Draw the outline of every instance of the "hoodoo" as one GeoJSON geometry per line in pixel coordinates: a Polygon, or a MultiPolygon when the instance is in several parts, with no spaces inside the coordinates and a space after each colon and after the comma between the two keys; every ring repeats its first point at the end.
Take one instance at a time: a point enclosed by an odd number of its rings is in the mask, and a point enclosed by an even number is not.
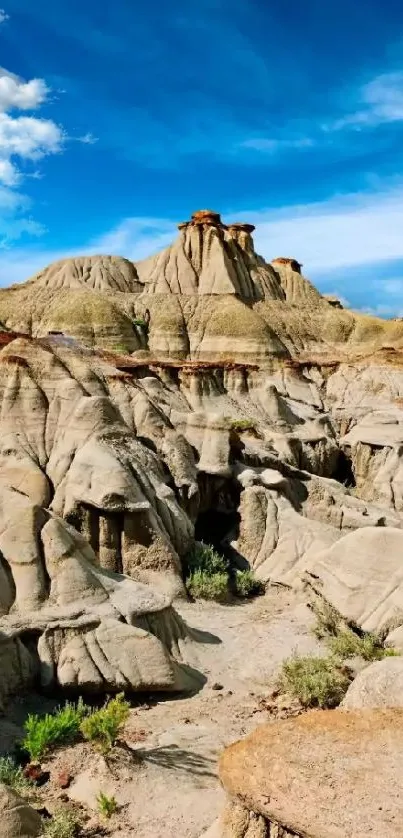
{"type": "MultiPolygon", "coordinates": [[[[126,764],[124,808],[124,835],[200,835],[222,806],[213,764],[223,746],[270,719],[260,732],[225,752],[220,773],[231,800],[210,835],[243,838],[254,835],[363,836],[374,826],[379,835],[397,838],[402,820],[398,793],[401,771],[400,715],[378,708],[401,703],[402,659],[396,656],[381,662],[386,643],[403,652],[403,321],[387,321],[346,309],[325,298],[302,273],[299,260],[280,256],[269,263],[255,251],[252,223],[225,221],[213,210],[198,210],[184,223],[172,244],[139,263],[114,254],[60,260],[19,286],[0,290],[0,707],[8,712],[10,698],[35,684],[38,690],[97,697],[118,692],[190,693],[184,704],[150,702],[146,719],[140,706],[131,715],[130,750],[142,763],[133,795],[126,764]],[[308,655],[308,678],[301,684],[299,669],[287,695],[278,695],[277,679],[285,660],[296,668],[295,647],[308,655]],[[381,800],[366,795],[363,741],[386,774],[381,800]],[[332,636],[317,641],[309,603],[332,636]],[[304,715],[306,706],[333,706],[345,699],[344,709],[304,715]],[[372,657],[374,670],[352,678],[372,657]],[[272,716],[296,715],[277,728],[272,716]],[[202,782],[208,801],[197,809],[202,782]],[[208,596],[233,605],[202,604],[208,596]]],[[[63,753],[63,770],[90,762],[82,787],[105,788],[82,741],[72,761],[63,753]]]]}

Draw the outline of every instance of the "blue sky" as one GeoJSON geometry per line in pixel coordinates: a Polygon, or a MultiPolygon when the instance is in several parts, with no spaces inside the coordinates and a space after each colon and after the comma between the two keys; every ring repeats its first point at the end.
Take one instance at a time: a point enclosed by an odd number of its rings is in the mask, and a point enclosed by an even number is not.
{"type": "Polygon", "coordinates": [[[196,209],[209,207],[229,218],[251,220],[258,225],[254,241],[267,260],[279,255],[292,255],[304,263],[304,271],[324,293],[338,293],[357,308],[370,309],[385,316],[403,314],[403,9],[399,0],[369,0],[354,4],[346,0],[208,0],[183,4],[157,0],[84,0],[6,0],[0,18],[0,285],[24,279],[54,259],[85,252],[112,252],[138,259],[169,243],[176,234],[175,224],[196,209]]]}

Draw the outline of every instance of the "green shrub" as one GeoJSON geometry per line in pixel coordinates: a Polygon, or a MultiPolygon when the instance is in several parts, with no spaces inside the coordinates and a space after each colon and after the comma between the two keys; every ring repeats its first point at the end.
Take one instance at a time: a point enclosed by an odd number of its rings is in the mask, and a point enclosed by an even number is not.
{"type": "Polygon", "coordinates": [[[237,571],[235,578],[235,588],[236,594],[240,597],[246,598],[260,595],[265,593],[265,584],[256,578],[252,570],[248,569],[248,570],[237,571]]]}
{"type": "Polygon", "coordinates": [[[138,317],[132,320],[134,326],[138,326],[146,330],[148,330],[148,325],[146,321],[143,318],[139,317],[138,317]]]}
{"type": "Polygon", "coordinates": [[[195,599],[199,598],[209,600],[224,601],[228,599],[229,592],[228,583],[228,573],[218,572],[210,574],[203,570],[196,570],[186,579],[186,586],[189,593],[195,599]]]}
{"type": "Polygon", "coordinates": [[[109,796],[100,791],[97,797],[97,801],[99,810],[102,816],[108,819],[117,811],[118,805],[116,799],[113,795],[109,796]]]}
{"type": "Polygon", "coordinates": [[[21,767],[9,756],[0,757],[0,782],[4,783],[12,788],[17,792],[23,796],[32,792],[33,786],[24,775],[21,767]]]}
{"type": "Polygon", "coordinates": [[[332,606],[322,602],[321,609],[314,605],[313,610],[317,619],[317,624],[313,633],[320,639],[324,639],[333,655],[339,658],[344,659],[355,657],[360,657],[367,661],[379,660],[387,656],[393,656],[399,654],[393,649],[389,649],[384,646],[380,637],[372,633],[359,634],[348,626],[332,606]]]}
{"type": "Polygon", "coordinates": [[[50,819],[48,818],[44,819],[43,834],[47,838],[75,838],[79,833],[80,823],[76,816],[71,811],[59,809],[50,819]]]}
{"type": "Polygon", "coordinates": [[[337,706],[343,698],[351,682],[351,678],[334,657],[320,658],[311,656],[303,657],[294,656],[283,662],[281,681],[281,688],[299,701],[303,707],[333,708],[337,706]]]}
{"type": "Polygon", "coordinates": [[[54,713],[43,716],[36,715],[29,715],[24,725],[25,735],[21,746],[27,751],[32,762],[38,761],[48,752],[62,745],[73,741],[79,734],[81,722],[89,711],[80,698],[77,705],[66,702],[65,706],[57,709],[54,713]]]}
{"type": "Polygon", "coordinates": [[[196,541],[186,557],[186,563],[189,574],[197,571],[201,571],[207,575],[211,576],[218,573],[228,573],[228,561],[216,551],[212,545],[206,544],[203,541],[199,542],[196,541]]]}
{"type": "Polygon", "coordinates": [[[129,716],[130,710],[130,704],[124,699],[123,693],[110,700],[100,709],[93,712],[82,720],[80,728],[82,734],[86,740],[94,742],[101,752],[106,754],[111,750],[123,728],[129,716]]]}
{"type": "Polygon", "coordinates": [[[330,650],[334,655],[344,659],[360,656],[366,661],[370,661],[379,660],[386,656],[396,654],[393,649],[386,649],[382,644],[377,636],[370,633],[360,636],[350,629],[342,631],[335,637],[329,638],[328,643],[330,650]]]}
{"type": "Polygon", "coordinates": [[[114,344],[112,348],[112,352],[118,353],[123,355],[127,355],[130,354],[125,344],[114,344]]]}
{"type": "Polygon", "coordinates": [[[235,431],[236,433],[240,433],[250,431],[256,433],[257,429],[257,424],[255,420],[251,419],[238,419],[236,420],[231,420],[230,425],[231,430],[235,431]]]}
{"type": "Polygon", "coordinates": [[[316,618],[316,625],[313,632],[318,639],[322,639],[337,636],[345,625],[341,617],[335,609],[330,604],[323,600],[320,605],[315,602],[312,606],[312,610],[316,618]]]}

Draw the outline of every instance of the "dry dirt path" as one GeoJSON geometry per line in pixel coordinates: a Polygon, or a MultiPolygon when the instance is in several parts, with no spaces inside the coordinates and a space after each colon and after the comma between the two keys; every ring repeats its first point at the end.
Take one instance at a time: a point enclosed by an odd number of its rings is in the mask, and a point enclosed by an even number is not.
{"type": "MultiPolygon", "coordinates": [[[[176,607],[189,625],[215,635],[216,642],[207,644],[189,643],[186,648],[187,662],[203,672],[207,680],[202,690],[193,697],[161,700],[133,708],[126,730],[127,743],[138,752],[138,762],[123,753],[109,768],[88,744],[80,744],[56,753],[47,764],[54,779],[60,771],[72,772],[74,782],[68,792],[69,796],[94,811],[93,825],[97,824],[96,797],[100,790],[115,796],[121,808],[108,824],[108,834],[114,838],[198,838],[217,816],[223,804],[223,793],[217,777],[217,758],[226,745],[242,737],[270,716],[265,704],[283,660],[294,652],[301,654],[319,651],[320,647],[312,633],[312,615],[301,596],[274,586],[262,597],[242,605],[226,606],[203,602],[195,604],[179,603],[176,607]]],[[[50,792],[56,794],[56,788],[51,785],[50,792]]],[[[95,836],[104,834],[95,828],[95,836]]]]}

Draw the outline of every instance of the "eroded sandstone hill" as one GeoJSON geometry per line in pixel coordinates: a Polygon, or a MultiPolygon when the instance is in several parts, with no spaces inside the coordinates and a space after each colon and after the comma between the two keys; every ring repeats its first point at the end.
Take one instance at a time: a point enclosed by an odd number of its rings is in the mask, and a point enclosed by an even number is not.
{"type": "Polygon", "coordinates": [[[296,259],[276,257],[270,265],[254,252],[253,225],[236,223],[225,225],[218,214],[207,210],[194,213],[190,221],[179,225],[179,236],[170,247],[136,265],[119,256],[92,256],[63,260],[46,268],[24,284],[0,290],[0,320],[8,327],[35,337],[47,335],[49,331],[63,331],[88,345],[130,352],[146,352],[159,359],[235,360],[266,364],[298,353],[360,351],[403,340],[403,325],[337,308],[317,291],[303,275],[296,259]]]}
{"type": "Polygon", "coordinates": [[[216,212],[200,211],[182,225],[173,246],[136,265],[119,256],[71,258],[50,266],[24,284],[0,291],[0,319],[4,327],[0,343],[0,618],[0,693],[13,690],[37,676],[45,687],[56,684],[78,689],[191,689],[202,676],[185,665],[188,643],[204,642],[181,621],[171,604],[174,596],[184,596],[183,562],[196,537],[214,544],[238,567],[252,567],[261,579],[292,586],[304,579],[315,595],[326,598],[348,620],[365,629],[386,631],[403,623],[403,574],[401,570],[403,491],[403,323],[382,320],[345,310],[324,299],[304,276],[296,259],[281,257],[268,264],[254,252],[251,224],[224,225],[216,212]]]}

